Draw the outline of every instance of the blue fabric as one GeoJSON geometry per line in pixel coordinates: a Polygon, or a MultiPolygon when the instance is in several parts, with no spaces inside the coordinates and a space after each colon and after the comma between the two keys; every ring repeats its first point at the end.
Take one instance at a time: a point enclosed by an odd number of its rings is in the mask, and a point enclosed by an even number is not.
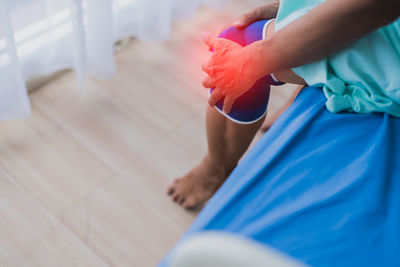
{"type": "MultiPolygon", "coordinates": [[[[253,122],[263,117],[267,109],[270,91],[270,84],[275,85],[280,85],[283,83],[275,82],[269,75],[258,80],[250,89],[236,100],[230,113],[226,114],[227,117],[241,123],[248,123],[253,122]]],[[[218,37],[228,39],[244,46],[263,39],[263,29],[268,20],[263,20],[251,24],[246,29],[240,30],[233,27],[230,27],[221,32],[218,37]]],[[[215,107],[220,111],[222,111],[224,100],[223,98],[217,102],[215,107]]],[[[214,90],[211,88],[210,93],[214,90]]]]}
{"type": "MultiPolygon", "coordinates": [[[[320,88],[306,87],[300,94],[288,110],[284,112],[271,128],[242,161],[224,184],[199,215],[183,239],[195,233],[210,230],[221,230],[245,236],[269,245],[311,266],[326,267],[382,266],[389,267],[400,267],[400,119],[381,113],[364,114],[344,113],[329,113],[325,107],[325,97],[320,88]]],[[[168,256],[159,266],[164,267],[168,266],[168,256]]]]}

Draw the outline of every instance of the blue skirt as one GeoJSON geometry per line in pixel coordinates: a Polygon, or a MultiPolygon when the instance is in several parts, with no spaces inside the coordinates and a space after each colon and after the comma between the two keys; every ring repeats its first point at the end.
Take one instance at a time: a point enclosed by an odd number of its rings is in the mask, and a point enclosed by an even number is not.
{"type": "MultiPolygon", "coordinates": [[[[382,266],[391,267],[400,266],[400,120],[387,114],[364,114],[344,113],[334,114],[327,111],[325,107],[326,100],[320,88],[305,87],[295,101],[240,163],[231,175],[202,211],[182,240],[195,233],[211,230],[227,231],[253,239],[273,247],[311,266],[326,267],[382,266]]],[[[168,266],[169,255],[159,266],[168,266]]]]}

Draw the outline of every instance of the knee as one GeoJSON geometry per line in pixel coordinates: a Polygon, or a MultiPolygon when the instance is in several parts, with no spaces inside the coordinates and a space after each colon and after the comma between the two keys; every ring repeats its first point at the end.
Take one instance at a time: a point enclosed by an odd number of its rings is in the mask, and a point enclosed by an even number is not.
{"type": "Polygon", "coordinates": [[[230,26],[232,27],[227,28],[220,32],[221,33],[217,36],[220,38],[222,38],[230,40],[235,42],[243,46],[246,46],[245,37],[245,29],[241,29],[241,30],[234,28],[236,27],[230,26]]]}
{"type": "Polygon", "coordinates": [[[256,41],[258,41],[264,38],[265,33],[264,32],[266,27],[265,26],[271,24],[266,20],[260,20],[262,21],[257,21],[250,24],[245,28],[243,29],[238,29],[234,27],[233,26],[226,29],[221,32],[218,37],[228,39],[237,43],[243,46],[246,46],[256,41]]]}

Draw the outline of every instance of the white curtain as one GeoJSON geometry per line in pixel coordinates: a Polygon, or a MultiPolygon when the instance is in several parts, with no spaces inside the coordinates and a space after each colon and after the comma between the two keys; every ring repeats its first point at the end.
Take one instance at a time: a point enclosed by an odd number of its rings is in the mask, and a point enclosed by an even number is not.
{"type": "Polygon", "coordinates": [[[102,78],[108,78],[115,73],[114,51],[113,47],[115,42],[123,38],[133,36],[148,41],[158,41],[168,38],[172,20],[176,18],[186,18],[192,16],[200,4],[217,5],[224,0],[0,0],[0,120],[5,120],[28,117],[30,113],[30,106],[25,83],[28,79],[38,75],[47,75],[63,69],[73,69],[77,75],[78,86],[82,86],[84,80],[87,75],[93,75],[102,78]]]}

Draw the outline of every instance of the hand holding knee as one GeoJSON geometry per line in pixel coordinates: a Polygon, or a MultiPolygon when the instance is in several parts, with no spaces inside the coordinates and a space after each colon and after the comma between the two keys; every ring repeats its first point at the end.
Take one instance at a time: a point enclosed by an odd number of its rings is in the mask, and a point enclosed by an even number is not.
{"type": "Polygon", "coordinates": [[[215,88],[209,100],[210,105],[214,105],[220,99],[225,96],[223,112],[229,113],[233,104],[236,99],[248,90],[249,90],[258,78],[257,64],[256,61],[257,57],[245,47],[226,39],[212,37],[210,34],[203,34],[203,40],[210,49],[214,51],[214,52],[210,59],[202,68],[209,76],[204,80],[203,85],[209,88],[215,88]]]}

